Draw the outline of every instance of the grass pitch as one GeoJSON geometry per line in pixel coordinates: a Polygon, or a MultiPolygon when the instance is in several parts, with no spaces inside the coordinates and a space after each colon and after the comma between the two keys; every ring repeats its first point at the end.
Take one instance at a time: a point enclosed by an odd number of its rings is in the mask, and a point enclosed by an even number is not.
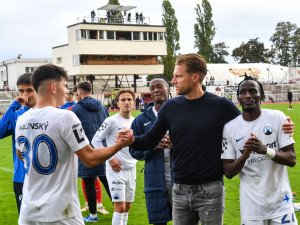
{"type": "MultiPolygon", "coordinates": [[[[18,215],[13,190],[12,177],[13,179],[13,165],[12,156],[11,137],[7,137],[7,138],[0,140],[0,219],[0,224],[13,225],[17,224],[18,219],[18,215]]],[[[294,168],[288,168],[289,176],[292,190],[299,194],[298,195],[295,202],[300,202],[300,162],[299,164],[300,155],[300,103],[294,103],[294,111],[288,111],[288,104],[282,104],[262,105],[262,108],[267,108],[280,110],[292,118],[293,122],[296,124],[294,138],[296,143],[295,146],[298,162],[294,168]]],[[[128,224],[133,225],[144,225],[148,224],[147,214],[145,202],[145,197],[143,192],[144,184],[144,177],[141,171],[144,165],[144,162],[138,162],[137,167],[137,183],[135,199],[129,214],[128,224]]],[[[239,200],[239,178],[236,177],[231,180],[224,179],[225,181],[226,195],[226,209],[224,215],[224,225],[240,225],[239,200]]],[[[103,187],[103,203],[105,207],[110,213],[109,215],[102,215],[98,214],[99,222],[94,224],[109,225],[111,222],[113,211],[113,207],[103,187]]],[[[78,188],[81,205],[82,207],[85,201],[83,195],[81,187],[81,181],[78,179],[78,188]]],[[[296,212],[297,219],[300,221],[300,212],[296,212]]],[[[132,116],[137,116],[139,112],[134,112],[132,116]]],[[[88,212],[82,214],[84,217],[88,215],[88,212]]]]}

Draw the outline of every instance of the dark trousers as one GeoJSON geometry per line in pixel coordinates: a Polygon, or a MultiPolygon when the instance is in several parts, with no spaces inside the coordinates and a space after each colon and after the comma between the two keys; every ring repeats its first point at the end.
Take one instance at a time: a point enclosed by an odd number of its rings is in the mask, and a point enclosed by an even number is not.
{"type": "Polygon", "coordinates": [[[23,183],[19,182],[13,182],[13,187],[15,195],[18,211],[19,215],[20,213],[21,204],[23,196],[22,192],[23,188],[23,183]]]}
{"type": "MultiPolygon", "coordinates": [[[[91,214],[95,214],[97,210],[96,197],[95,181],[95,177],[89,177],[85,178],[82,178],[85,184],[86,193],[88,202],[89,210],[91,214]]],[[[107,193],[111,200],[111,197],[109,188],[106,176],[99,176],[99,178],[105,189],[107,193]]]]}

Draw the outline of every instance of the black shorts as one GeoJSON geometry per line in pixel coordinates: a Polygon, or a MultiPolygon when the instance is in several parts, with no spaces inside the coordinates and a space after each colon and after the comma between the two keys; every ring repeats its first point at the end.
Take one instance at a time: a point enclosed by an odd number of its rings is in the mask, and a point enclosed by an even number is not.
{"type": "Polygon", "coordinates": [[[291,102],[292,104],[292,99],[288,99],[290,104],[291,102]]]}

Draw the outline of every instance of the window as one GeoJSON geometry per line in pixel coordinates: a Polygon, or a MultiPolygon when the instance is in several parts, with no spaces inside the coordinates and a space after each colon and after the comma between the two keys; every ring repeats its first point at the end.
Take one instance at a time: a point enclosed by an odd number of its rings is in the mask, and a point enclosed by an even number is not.
{"type": "Polygon", "coordinates": [[[116,31],[116,40],[131,40],[131,32],[116,31]]]}
{"type": "Polygon", "coordinates": [[[98,33],[96,30],[90,30],[88,31],[89,35],[89,39],[98,39],[98,35],[97,37],[98,33]]]}
{"type": "Polygon", "coordinates": [[[81,30],[81,35],[80,39],[87,39],[87,34],[86,30],[81,30]]]}
{"type": "Polygon", "coordinates": [[[118,61],[122,60],[122,56],[113,56],[113,60],[118,61]]]}
{"type": "Polygon", "coordinates": [[[35,68],[33,67],[25,67],[26,74],[27,73],[32,73],[33,72],[35,68]]]}
{"type": "Polygon", "coordinates": [[[138,32],[132,32],[133,38],[133,40],[140,40],[140,33],[138,32]]]}
{"type": "Polygon", "coordinates": [[[159,40],[163,40],[163,33],[161,32],[159,32],[159,40]]]}
{"type": "Polygon", "coordinates": [[[81,30],[76,30],[76,40],[80,40],[81,38],[81,30]]]}
{"type": "Polygon", "coordinates": [[[107,39],[113,40],[115,39],[114,35],[115,37],[114,32],[115,31],[107,31],[107,39]]]}
{"type": "Polygon", "coordinates": [[[74,57],[73,55],[73,65],[76,66],[80,64],[80,59],[79,55],[75,55],[74,57]]]}
{"type": "Polygon", "coordinates": [[[55,63],[60,64],[62,63],[62,57],[58,57],[57,60],[58,61],[55,63]]]}
{"type": "Polygon", "coordinates": [[[143,40],[148,40],[148,37],[147,32],[143,32],[143,40]]]}
{"type": "Polygon", "coordinates": [[[154,40],[157,41],[157,33],[155,32],[153,33],[154,37],[154,40]]]}
{"type": "Polygon", "coordinates": [[[4,79],[4,71],[1,71],[1,81],[5,80],[4,79]]]}
{"type": "Polygon", "coordinates": [[[128,60],[137,60],[137,56],[128,56],[128,60]]]}
{"type": "Polygon", "coordinates": [[[99,39],[104,39],[104,31],[99,31],[99,39]]]}
{"type": "Polygon", "coordinates": [[[152,32],[148,32],[149,40],[153,40],[152,32]]]}
{"type": "Polygon", "coordinates": [[[107,56],[103,55],[98,55],[97,58],[97,60],[107,60],[107,56]]]}

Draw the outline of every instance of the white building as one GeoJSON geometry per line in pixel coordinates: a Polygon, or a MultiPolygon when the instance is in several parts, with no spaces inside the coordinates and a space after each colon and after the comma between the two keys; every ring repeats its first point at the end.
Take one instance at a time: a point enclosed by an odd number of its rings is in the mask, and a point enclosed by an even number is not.
{"type": "Polygon", "coordinates": [[[16,59],[5,60],[7,61],[0,62],[0,89],[4,89],[4,86],[7,85],[10,90],[14,90],[17,88],[16,85],[17,80],[20,76],[26,72],[32,72],[39,66],[45,64],[52,63],[52,59],[32,59],[18,58],[14,58],[16,59]]]}
{"type": "Polygon", "coordinates": [[[140,83],[140,85],[144,85],[143,81],[136,79],[142,75],[163,74],[162,56],[167,55],[166,44],[164,38],[165,26],[149,25],[150,18],[145,17],[136,19],[134,12],[129,11],[135,8],[134,6],[107,5],[97,10],[103,10],[107,13],[102,16],[99,12],[94,19],[89,17],[82,22],[68,26],[68,44],[60,46],[53,47],[52,55],[53,63],[66,69],[68,73],[73,79],[74,84],[81,80],[94,80],[94,90],[102,93],[117,88],[132,87],[134,82],[140,83]],[[130,18],[129,13],[134,15],[130,18]],[[114,14],[119,16],[111,16],[114,14]]]}

